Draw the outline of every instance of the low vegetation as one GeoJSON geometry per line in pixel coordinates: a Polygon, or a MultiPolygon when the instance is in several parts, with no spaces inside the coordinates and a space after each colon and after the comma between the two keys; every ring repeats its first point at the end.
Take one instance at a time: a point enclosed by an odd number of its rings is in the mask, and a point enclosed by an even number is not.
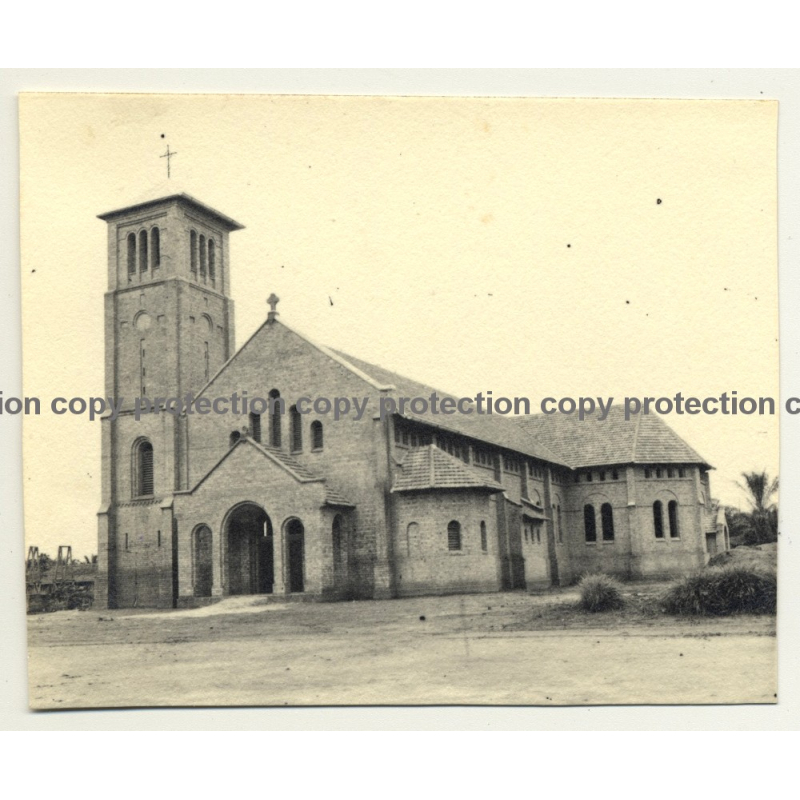
{"type": "Polygon", "coordinates": [[[620,583],[604,574],[586,574],[578,584],[580,595],[579,605],[582,610],[590,612],[602,612],[620,609],[624,604],[620,583]]]}
{"type": "Polygon", "coordinates": [[[678,582],[669,589],[662,601],[664,612],[675,615],[696,615],[719,616],[743,613],[756,614],[776,614],[777,580],[774,574],[745,567],[728,566],[724,567],[712,567],[678,582]]]}

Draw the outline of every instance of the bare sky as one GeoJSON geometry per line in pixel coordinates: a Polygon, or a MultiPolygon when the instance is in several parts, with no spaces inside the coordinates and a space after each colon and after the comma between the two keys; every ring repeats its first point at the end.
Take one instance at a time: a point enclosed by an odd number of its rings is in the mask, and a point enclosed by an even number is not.
{"type": "MultiPolygon", "coordinates": [[[[279,294],[281,319],[315,339],[456,394],[547,396],[718,395],[724,391],[778,397],[776,206],[776,102],[515,99],[92,95],[26,95],[21,102],[23,364],[25,394],[49,398],[103,395],[103,294],[106,289],[106,230],[96,215],[158,191],[186,191],[247,226],[230,237],[238,345],[265,319],[267,295],[279,294]],[[169,187],[162,154],[166,141],[177,153],[169,187]]],[[[47,409],[24,424],[26,540],[47,551],[70,542],[79,555],[96,551],[95,515],[100,499],[99,423],[50,415],[47,409]]],[[[778,417],[665,417],[713,465],[712,488],[723,503],[742,503],[734,482],[742,470],[778,470],[778,417]]]]}

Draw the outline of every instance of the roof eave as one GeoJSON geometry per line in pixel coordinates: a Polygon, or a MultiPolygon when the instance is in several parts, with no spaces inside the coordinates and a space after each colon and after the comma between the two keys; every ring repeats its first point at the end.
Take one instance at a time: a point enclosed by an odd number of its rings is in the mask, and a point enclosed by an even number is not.
{"type": "Polygon", "coordinates": [[[119,209],[113,210],[96,216],[103,221],[109,221],[134,211],[140,211],[164,203],[174,201],[186,203],[200,209],[220,221],[229,232],[244,229],[243,225],[224,214],[185,193],[177,193],[159,198],[149,200],[119,209]]]}

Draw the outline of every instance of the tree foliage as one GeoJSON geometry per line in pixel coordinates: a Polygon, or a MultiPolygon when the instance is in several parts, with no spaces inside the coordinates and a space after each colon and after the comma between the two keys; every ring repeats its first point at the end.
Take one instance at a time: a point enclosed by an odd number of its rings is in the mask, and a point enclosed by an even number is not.
{"type": "Polygon", "coordinates": [[[746,494],[750,509],[744,512],[730,507],[725,507],[725,515],[731,539],[734,543],[740,543],[749,545],[760,544],[777,541],[778,529],[778,506],[774,499],[779,489],[779,478],[771,479],[767,471],[742,473],[743,483],[736,484],[746,494]]]}

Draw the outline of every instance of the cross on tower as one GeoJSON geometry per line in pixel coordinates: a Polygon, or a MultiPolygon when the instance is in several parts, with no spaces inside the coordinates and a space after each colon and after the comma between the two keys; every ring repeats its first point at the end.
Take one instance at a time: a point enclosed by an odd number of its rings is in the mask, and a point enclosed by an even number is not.
{"type": "Polygon", "coordinates": [[[165,154],[164,154],[159,157],[167,159],[167,164],[168,178],[172,177],[171,176],[170,163],[171,158],[177,155],[177,152],[171,152],[168,144],[165,154]]]}
{"type": "Polygon", "coordinates": [[[272,293],[267,300],[267,304],[271,307],[267,317],[268,321],[274,321],[278,314],[276,310],[277,305],[280,299],[276,294],[272,293]]]}

